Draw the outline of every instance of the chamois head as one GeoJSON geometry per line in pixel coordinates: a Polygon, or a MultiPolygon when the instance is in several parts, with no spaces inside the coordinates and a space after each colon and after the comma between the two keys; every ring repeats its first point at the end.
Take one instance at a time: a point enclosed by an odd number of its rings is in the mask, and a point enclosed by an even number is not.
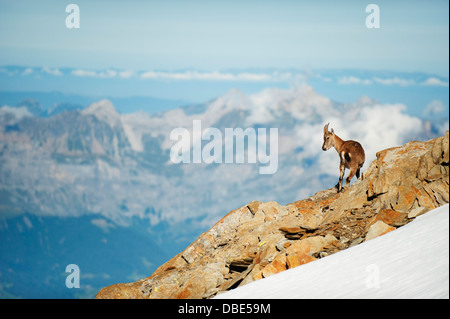
{"type": "Polygon", "coordinates": [[[324,142],[323,141],[322,149],[323,151],[327,151],[329,149],[334,146],[334,131],[332,128],[329,132],[328,129],[329,123],[324,126],[324,134],[323,138],[324,142]]]}

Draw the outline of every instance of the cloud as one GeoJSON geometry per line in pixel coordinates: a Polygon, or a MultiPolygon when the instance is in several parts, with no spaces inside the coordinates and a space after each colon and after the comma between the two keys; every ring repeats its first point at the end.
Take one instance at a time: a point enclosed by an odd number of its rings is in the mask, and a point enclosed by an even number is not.
{"type": "Polygon", "coordinates": [[[443,112],[445,109],[443,102],[439,100],[433,100],[428,104],[423,113],[425,115],[431,115],[443,112]]]}
{"type": "Polygon", "coordinates": [[[35,71],[31,68],[26,68],[22,73],[22,75],[28,75],[34,72],[35,71]]]}
{"type": "Polygon", "coordinates": [[[373,83],[372,80],[368,79],[363,79],[353,76],[343,76],[338,79],[338,83],[341,84],[347,85],[348,84],[361,84],[368,85],[373,83]]]}
{"type": "Polygon", "coordinates": [[[117,76],[118,75],[123,78],[125,78],[129,77],[127,71],[117,72],[118,71],[108,69],[103,71],[97,71],[80,69],[76,69],[71,72],[71,74],[76,76],[83,77],[92,77],[109,78],[113,78],[117,76]]]}
{"type": "Polygon", "coordinates": [[[350,134],[349,137],[354,136],[360,136],[361,143],[365,146],[368,160],[373,160],[377,151],[388,148],[401,145],[406,142],[414,138],[422,132],[422,121],[418,118],[407,115],[405,112],[407,108],[402,104],[376,104],[376,105],[364,107],[358,117],[355,125],[348,129],[350,134]]]}
{"type": "Polygon", "coordinates": [[[237,81],[238,80],[247,81],[268,81],[272,79],[271,75],[265,74],[245,73],[241,73],[236,76],[237,81]]]}
{"type": "Polygon", "coordinates": [[[356,84],[369,85],[375,83],[377,83],[388,86],[395,85],[404,86],[415,85],[416,83],[414,80],[410,79],[405,79],[398,77],[386,78],[374,77],[371,79],[364,79],[354,76],[343,76],[338,79],[338,83],[346,85],[351,84],[356,84]]]}
{"type": "Polygon", "coordinates": [[[230,72],[220,72],[216,71],[210,72],[188,71],[182,72],[168,72],[152,71],[148,71],[140,74],[141,79],[152,79],[175,80],[202,80],[209,81],[207,80],[216,81],[248,81],[253,82],[266,81],[270,81],[273,79],[272,75],[264,73],[254,73],[246,72],[234,74],[230,72]]]}
{"type": "Polygon", "coordinates": [[[108,70],[100,72],[98,74],[99,77],[107,78],[111,78],[115,77],[118,73],[118,72],[114,70],[109,70],[108,68],[108,70]]]}
{"type": "MultiPolygon", "coordinates": [[[[69,73],[74,76],[83,77],[106,78],[116,78],[127,79],[135,77],[143,79],[169,81],[210,81],[233,82],[277,82],[304,83],[311,75],[303,70],[244,70],[222,71],[210,71],[188,70],[177,71],[157,70],[140,71],[126,70],[116,70],[110,69],[102,70],[74,69],[69,73]]],[[[339,75],[319,74],[312,75],[312,77],[318,78],[325,82],[330,82],[335,81],[339,84],[344,85],[366,85],[379,84],[387,86],[399,86],[404,87],[416,85],[448,87],[448,80],[442,79],[436,76],[431,76],[417,80],[418,74],[412,74],[408,75],[402,74],[395,74],[384,76],[375,76],[371,74],[364,75],[364,73],[355,75],[340,72],[339,75]]],[[[40,71],[50,74],[59,76],[63,73],[56,68],[43,67],[40,71]]],[[[20,72],[24,75],[28,75],[35,71],[31,68],[26,68],[20,72]]],[[[9,72],[5,69],[0,69],[0,72],[9,72]]]]}
{"type": "Polygon", "coordinates": [[[439,86],[448,87],[449,85],[449,83],[441,80],[435,77],[429,77],[428,79],[421,83],[421,85],[426,86],[439,86]]]}
{"type": "Polygon", "coordinates": [[[13,115],[17,120],[19,120],[25,117],[31,117],[33,116],[28,110],[26,107],[13,107],[5,105],[1,107],[0,108],[0,116],[3,114],[13,115]]]}
{"type": "Polygon", "coordinates": [[[78,70],[74,70],[70,73],[73,75],[83,77],[93,77],[97,76],[97,73],[95,71],[91,71],[87,70],[77,69],[78,70]]]}
{"type": "Polygon", "coordinates": [[[110,224],[107,220],[99,218],[100,219],[94,219],[90,222],[94,225],[98,227],[104,231],[105,233],[109,232],[109,228],[115,228],[115,225],[111,223],[110,224]]]}
{"type": "MultiPolygon", "coordinates": [[[[448,80],[444,80],[439,78],[435,76],[430,76],[424,80],[421,74],[416,74],[412,73],[408,75],[406,74],[394,75],[386,77],[371,76],[364,78],[358,76],[350,75],[340,75],[337,79],[337,83],[345,85],[354,84],[360,85],[381,84],[387,86],[401,86],[403,87],[419,85],[426,86],[437,86],[448,87],[449,85],[448,80]]],[[[328,77],[321,75],[316,75],[315,77],[327,82],[333,81],[328,77]]]]}
{"type": "Polygon", "coordinates": [[[394,85],[407,86],[416,84],[416,82],[414,80],[410,79],[403,79],[398,77],[390,78],[386,78],[384,79],[376,77],[374,79],[375,82],[385,85],[394,85]]]}
{"type": "Polygon", "coordinates": [[[207,79],[224,80],[230,80],[233,76],[230,74],[222,74],[218,72],[200,73],[196,71],[178,72],[171,73],[171,72],[146,71],[139,76],[144,79],[153,79],[176,80],[199,80],[199,79],[203,80],[207,79]]]}
{"type": "Polygon", "coordinates": [[[122,71],[118,72],[119,77],[124,78],[124,79],[129,78],[135,75],[134,72],[135,71],[128,70],[124,70],[126,71],[122,71]]]}
{"type": "Polygon", "coordinates": [[[63,75],[61,71],[57,68],[44,67],[40,70],[44,73],[51,74],[49,75],[61,76],[63,75]]]}

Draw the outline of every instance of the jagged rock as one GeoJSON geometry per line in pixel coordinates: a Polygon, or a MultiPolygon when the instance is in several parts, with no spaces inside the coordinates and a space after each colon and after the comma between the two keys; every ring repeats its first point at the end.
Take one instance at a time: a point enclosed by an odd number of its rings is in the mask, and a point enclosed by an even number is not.
{"type": "Polygon", "coordinates": [[[408,213],[408,218],[414,218],[423,214],[427,212],[429,210],[425,207],[418,207],[412,210],[408,213]]]}
{"type": "Polygon", "coordinates": [[[382,221],[378,221],[370,227],[365,239],[365,241],[367,241],[377,237],[385,234],[396,229],[397,228],[388,225],[382,221]]]}
{"type": "Polygon", "coordinates": [[[209,298],[219,293],[297,266],[302,265],[371,239],[402,226],[420,215],[449,201],[449,131],[442,137],[425,142],[411,142],[399,147],[392,148],[378,152],[377,157],[364,172],[364,179],[356,181],[352,186],[339,193],[333,188],[319,192],[307,199],[300,200],[284,206],[274,202],[252,202],[229,213],[182,252],[157,269],[151,276],[132,283],[112,285],[104,288],[97,294],[97,298],[209,298]]]}
{"type": "Polygon", "coordinates": [[[380,211],[379,211],[375,218],[376,221],[381,221],[389,225],[398,227],[403,225],[409,222],[408,218],[408,214],[396,211],[392,209],[384,209],[380,211]]]}
{"type": "Polygon", "coordinates": [[[278,256],[257,274],[253,277],[258,279],[262,278],[266,278],[274,274],[278,273],[287,269],[286,260],[286,256],[283,254],[281,254],[278,256]]]}
{"type": "Polygon", "coordinates": [[[286,233],[287,234],[297,234],[303,232],[303,228],[294,226],[292,227],[286,226],[288,227],[280,227],[279,230],[286,233]]]}
{"type": "Polygon", "coordinates": [[[145,296],[140,289],[143,280],[131,283],[121,283],[112,285],[102,289],[96,296],[96,298],[101,299],[140,299],[145,298],[145,296]]]}

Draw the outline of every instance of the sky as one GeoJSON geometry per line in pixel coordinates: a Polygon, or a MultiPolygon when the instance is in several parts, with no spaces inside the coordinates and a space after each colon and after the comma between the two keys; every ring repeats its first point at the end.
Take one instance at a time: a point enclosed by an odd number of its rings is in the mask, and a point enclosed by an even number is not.
{"type": "Polygon", "coordinates": [[[74,1],[80,8],[80,28],[67,29],[65,21],[69,14],[65,10],[70,1],[6,1],[0,0],[0,65],[22,65],[36,67],[60,68],[64,67],[97,69],[116,68],[127,70],[177,70],[181,69],[220,70],[231,68],[304,68],[388,70],[407,72],[424,72],[448,77],[449,37],[448,1],[375,1],[380,9],[380,28],[367,28],[365,22],[368,15],[365,10],[369,2],[353,0],[343,2],[329,1],[197,1],[167,1],[74,1]]]}

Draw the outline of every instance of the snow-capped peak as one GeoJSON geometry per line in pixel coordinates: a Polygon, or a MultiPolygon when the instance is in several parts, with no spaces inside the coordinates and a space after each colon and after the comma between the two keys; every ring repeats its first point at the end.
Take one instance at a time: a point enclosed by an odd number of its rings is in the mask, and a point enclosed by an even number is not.
{"type": "Polygon", "coordinates": [[[219,97],[210,103],[208,109],[212,111],[227,110],[225,111],[238,110],[247,110],[250,106],[251,102],[248,96],[243,92],[238,89],[234,88],[229,91],[225,94],[219,97]]]}
{"type": "Polygon", "coordinates": [[[98,102],[93,103],[87,108],[82,111],[82,115],[87,115],[92,114],[98,119],[107,123],[112,127],[114,127],[120,124],[120,116],[114,107],[110,100],[105,99],[98,102]]]}

